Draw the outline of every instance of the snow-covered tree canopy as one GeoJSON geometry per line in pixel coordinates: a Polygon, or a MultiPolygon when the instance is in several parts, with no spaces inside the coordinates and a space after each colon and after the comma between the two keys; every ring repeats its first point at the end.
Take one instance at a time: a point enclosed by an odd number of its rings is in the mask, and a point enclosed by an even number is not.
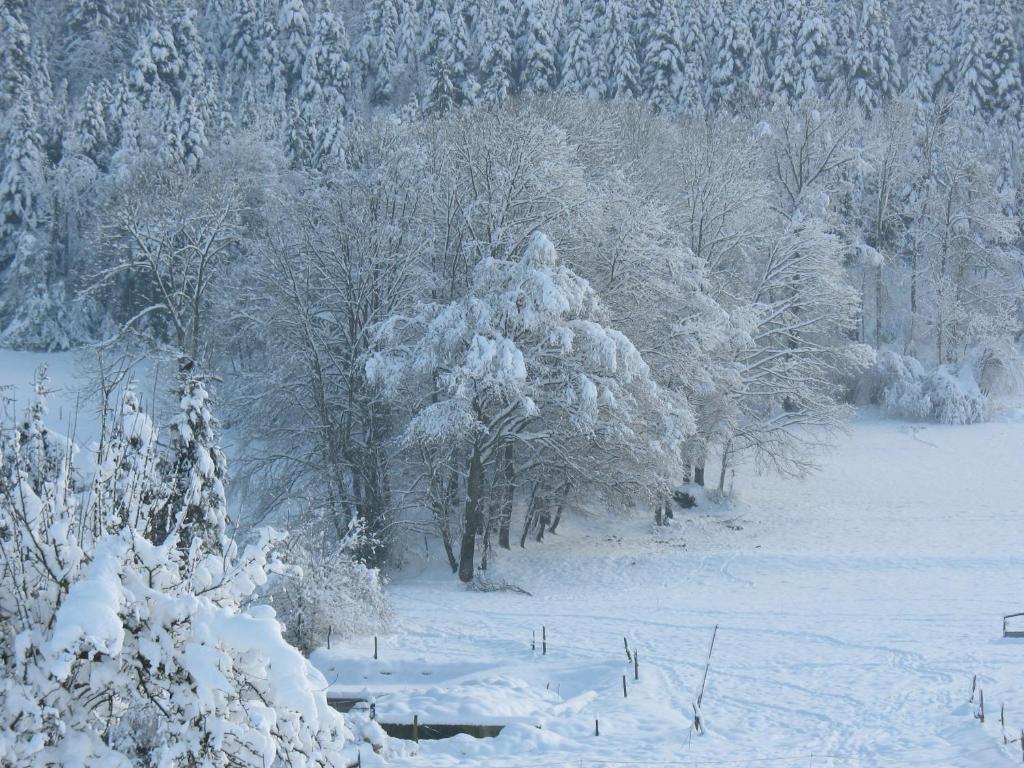
{"type": "MultiPolygon", "coordinates": [[[[707,458],[722,459],[718,485],[750,456],[789,474],[810,470],[821,438],[841,426],[851,402],[887,402],[893,355],[904,362],[907,412],[956,422],[985,417],[988,398],[1019,386],[1023,321],[1020,7],[1006,0],[739,0],[475,1],[185,0],[171,4],[54,0],[0,2],[0,343],[16,348],[59,349],[99,340],[173,358],[178,369],[217,383],[239,440],[254,520],[296,514],[341,542],[356,530],[356,557],[378,567],[401,555],[408,531],[437,533],[457,569],[456,543],[509,546],[511,519],[526,508],[523,540],[590,494],[621,505],[663,503],[667,488],[703,476],[707,458]]],[[[217,522],[198,517],[195,500],[219,502],[224,469],[217,454],[190,442],[174,432],[183,474],[166,495],[197,536],[215,549],[217,522]]],[[[207,446],[199,394],[188,431],[207,446]]]]}

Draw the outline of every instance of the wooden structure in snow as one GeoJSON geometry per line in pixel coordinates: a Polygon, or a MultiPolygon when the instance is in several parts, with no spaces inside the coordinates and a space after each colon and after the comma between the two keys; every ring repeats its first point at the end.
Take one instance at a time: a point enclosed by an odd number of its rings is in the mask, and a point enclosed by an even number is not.
{"type": "Polygon", "coordinates": [[[1014,638],[1024,638],[1024,612],[1005,615],[1003,618],[1003,637],[1014,638]],[[1016,623],[1010,620],[1019,619],[1016,623]]]}

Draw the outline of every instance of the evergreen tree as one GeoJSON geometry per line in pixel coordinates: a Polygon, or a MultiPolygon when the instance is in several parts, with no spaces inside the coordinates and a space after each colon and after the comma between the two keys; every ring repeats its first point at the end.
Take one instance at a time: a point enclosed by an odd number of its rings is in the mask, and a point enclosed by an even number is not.
{"type": "Polygon", "coordinates": [[[783,0],[748,0],[747,5],[749,24],[754,41],[755,49],[759,55],[752,67],[753,76],[757,78],[758,84],[766,91],[770,89],[774,72],[773,66],[777,56],[779,31],[783,5],[783,0]]]}
{"type": "Polygon", "coordinates": [[[172,32],[168,29],[153,25],[143,38],[133,57],[129,79],[130,84],[137,95],[148,105],[155,96],[161,85],[167,86],[169,92],[177,98],[180,94],[178,87],[182,71],[182,64],[174,40],[172,32]]]}
{"type": "Polygon", "coordinates": [[[240,88],[242,83],[252,78],[259,70],[261,62],[261,21],[255,0],[234,0],[234,6],[227,25],[227,39],[222,64],[232,86],[240,88]]]}
{"type": "Polygon", "coordinates": [[[679,19],[675,4],[666,0],[660,3],[657,19],[650,26],[650,30],[646,37],[647,42],[643,57],[643,64],[641,72],[641,84],[643,95],[658,111],[673,112],[677,106],[679,78],[683,64],[681,50],[679,19]]]}
{"type": "Polygon", "coordinates": [[[189,95],[185,99],[180,110],[178,131],[179,139],[177,143],[181,148],[181,161],[186,168],[192,172],[196,171],[204,157],[208,145],[205,122],[202,116],[199,100],[196,96],[189,95]]]}
{"type": "Polygon", "coordinates": [[[467,31],[467,38],[473,48],[477,46],[482,28],[485,0],[455,0],[453,8],[453,17],[456,11],[461,11],[461,17],[467,31]]]}
{"type": "Polygon", "coordinates": [[[969,109],[976,114],[983,114],[990,110],[990,97],[994,89],[990,76],[992,69],[987,61],[988,48],[985,43],[983,25],[978,0],[955,0],[954,13],[954,24],[956,31],[957,80],[956,89],[963,97],[969,109]]]}
{"type": "Polygon", "coordinates": [[[180,62],[180,71],[176,82],[172,86],[176,101],[180,106],[189,95],[202,100],[206,95],[207,84],[205,66],[204,42],[196,26],[197,13],[194,9],[186,8],[172,21],[171,32],[180,62]]]}
{"type": "Polygon", "coordinates": [[[427,95],[426,111],[437,114],[450,110],[455,104],[455,87],[453,83],[454,57],[452,19],[444,5],[438,3],[434,7],[430,17],[430,32],[425,38],[428,42],[422,50],[421,59],[431,61],[430,84],[427,95]]]}
{"type": "Polygon", "coordinates": [[[329,113],[324,116],[316,137],[315,153],[312,159],[312,166],[320,171],[333,164],[342,163],[345,158],[345,125],[343,117],[340,113],[329,113]]]}
{"type": "Polygon", "coordinates": [[[5,164],[0,183],[0,346],[48,351],[67,349],[71,346],[67,308],[68,300],[61,271],[55,260],[52,246],[55,196],[51,190],[52,181],[45,176],[48,164],[39,111],[32,93],[23,93],[15,106],[7,140],[5,164]]]}
{"type": "Polygon", "coordinates": [[[297,99],[292,99],[288,101],[284,137],[284,148],[293,168],[300,168],[308,164],[308,160],[311,154],[310,146],[305,115],[297,99]]]}
{"type": "Polygon", "coordinates": [[[754,43],[745,12],[745,7],[735,2],[722,3],[723,19],[714,46],[715,50],[711,73],[711,105],[717,109],[740,106],[749,94],[749,82],[754,54],[754,43]]]}
{"type": "Polygon", "coordinates": [[[374,104],[384,104],[389,102],[393,93],[395,76],[399,67],[398,36],[399,14],[396,0],[373,0],[368,12],[367,26],[359,44],[359,58],[362,65],[364,86],[370,94],[371,100],[374,104]]]}
{"type": "MultiPolygon", "coordinates": [[[[425,31],[424,20],[421,10],[416,0],[396,0],[396,9],[398,14],[397,31],[397,51],[400,68],[416,68],[418,64],[418,55],[423,43],[421,39],[425,31]]],[[[426,18],[429,19],[431,9],[427,8],[426,18]]],[[[432,0],[436,4],[440,4],[440,0],[432,0]]],[[[429,36],[429,27],[426,32],[429,36]]]]}
{"type": "Polygon", "coordinates": [[[560,81],[561,87],[570,92],[583,94],[597,98],[600,94],[595,77],[596,67],[593,40],[592,16],[589,11],[584,11],[581,0],[571,0],[564,17],[565,26],[560,36],[562,43],[560,81]]]}
{"type": "Polygon", "coordinates": [[[331,12],[325,11],[318,17],[304,65],[300,90],[300,97],[303,102],[316,102],[326,109],[344,114],[348,112],[346,97],[350,89],[350,77],[351,69],[348,59],[348,39],[342,21],[331,12]]]}
{"type": "Polygon", "coordinates": [[[17,426],[18,450],[16,463],[17,469],[33,492],[38,495],[46,496],[46,486],[61,474],[65,464],[71,457],[66,454],[66,446],[60,436],[50,431],[45,423],[48,412],[48,398],[52,391],[46,365],[42,365],[34,371],[32,385],[33,396],[31,402],[17,426]]]}
{"type": "Polygon", "coordinates": [[[96,489],[102,492],[109,482],[111,494],[109,498],[97,497],[90,499],[96,510],[93,517],[109,516],[113,518],[106,521],[111,528],[120,529],[126,526],[152,534],[150,527],[154,521],[159,520],[168,500],[170,485],[164,474],[166,468],[160,452],[157,431],[149,417],[145,414],[133,385],[129,383],[123,394],[119,416],[114,425],[110,439],[103,442],[99,465],[100,480],[96,489]]]}
{"type": "Polygon", "coordinates": [[[419,49],[419,59],[425,62],[433,61],[440,46],[450,44],[452,36],[452,19],[446,4],[435,0],[422,8],[425,16],[422,39],[419,49]]]}
{"type": "Polygon", "coordinates": [[[127,19],[123,0],[72,0],[65,5],[61,70],[65,73],[74,73],[71,82],[72,92],[76,95],[81,92],[81,87],[122,69],[137,38],[138,28],[127,19]]]}
{"type": "Polygon", "coordinates": [[[794,106],[808,99],[818,98],[828,93],[833,39],[831,27],[821,5],[813,0],[786,0],[780,21],[778,52],[773,71],[772,93],[778,102],[794,106]]]}
{"type": "Polygon", "coordinates": [[[990,10],[990,19],[987,24],[989,31],[989,50],[986,58],[988,70],[985,78],[991,89],[987,100],[991,111],[998,122],[1017,125],[1022,117],[1022,94],[1024,90],[1022,86],[1021,60],[1014,27],[1014,16],[1009,0],[994,0],[990,10]]]}
{"type": "Polygon", "coordinates": [[[929,77],[929,84],[932,90],[932,104],[951,95],[957,89],[957,65],[952,43],[951,17],[946,13],[939,10],[933,14],[933,24],[930,30],[928,41],[928,53],[927,57],[929,77]]]}
{"type": "Polygon", "coordinates": [[[68,4],[66,15],[68,28],[73,36],[91,35],[98,30],[109,30],[120,21],[116,5],[109,0],[71,0],[68,4]]]}
{"type": "Polygon", "coordinates": [[[160,123],[160,130],[162,141],[158,148],[158,154],[162,162],[169,166],[183,165],[185,161],[185,150],[182,138],[182,129],[183,125],[181,115],[168,94],[161,94],[154,103],[148,109],[151,114],[159,115],[160,123]]]}
{"type": "Polygon", "coordinates": [[[481,52],[480,71],[486,76],[482,86],[482,95],[485,100],[492,103],[499,103],[505,100],[511,92],[513,81],[514,31],[515,13],[510,0],[497,0],[485,17],[481,52]]]}
{"type": "Polygon", "coordinates": [[[517,81],[523,91],[544,92],[550,90],[555,83],[557,74],[557,53],[544,7],[540,0],[523,0],[518,27],[521,33],[519,39],[516,72],[517,81]]]}
{"type": "Polygon", "coordinates": [[[467,5],[461,0],[456,0],[451,17],[452,27],[451,54],[451,77],[455,93],[455,102],[460,105],[470,105],[476,103],[479,92],[479,85],[472,71],[472,48],[466,23],[469,13],[467,5]]]}
{"type": "MultiPolygon", "coordinates": [[[[122,73],[104,98],[105,108],[105,123],[109,142],[112,152],[121,146],[122,126],[126,118],[138,108],[138,103],[126,74],[122,73]]],[[[106,80],[102,84],[106,88],[106,80]]]]}
{"type": "Polygon", "coordinates": [[[599,79],[604,97],[633,96],[638,94],[639,70],[634,44],[631,33],[632,25],[628,7],[623,0],[604,0],[603,9],[598,6],[598,17],[597,59],[599,79]]]}
{"type": "Polygon", "coordinates": [[[851,60],[848,90],[850,98],[867,114],[873,113],[884,103],[891,101],[899,90],[900,68],[895,46],[889,27],[888,18],[883,12],[880,0],[863,0],[862,13],[851,60]]]}
{"type": "Polygon", "coordinates": [[[453,67],[450,47],[437,51],[431,74],[431,85],[427,100],[426,110],[433,114],[441,114],[450,110],[456,104],[456,89],[453,83],[452,76],[453,67]]]}
{"type": "Polygon", "coordinates": [[[910,0],[906,12],[903,40],[906,80],[906,92],[915,103],[922,105],[931,105],[934,94],[934,87],[929,59],[932,18],[931,3],[927,0],[910,0]]]}
{"type": "Polygon", "coordinates": [[[303,0],[284,0],[278,16],[278,26],[280,37],[279,48],[282,74],[284,79],[285,93],[289,95],[300,85],[309,43],[309,19],[303,0]]]}
{"type": "Polygon", "coordinates": [[[34,100],[29,93],[23,92],[14,109],[7,143],[3,174],[0,178],[0,270],[12,260],[23,236],[30,235],[43,221],[45,205],[44,149],[34,100]]]}
{"type": "Polygon", "coordinates": [[[688,115],[698,115],[704,112],[707,99],[705,56],[706,42],[701,14],[695,5],[689,4],[684,7],[681,23],[682,37],[681,42],[682,62],[679,77],[677,102],[682,113],[688,115]]]}
{"type": "Polygon", "coordinates": [[[19,95],[27,89],[32,79],[32,66],[31,59],[32,39],[29,29],[22,16],[13,4],[0,2],[0,109],[7,109],[14,105],[19,95]]]}
{"type": "Polygon", "coordinates": [[[639,0],[633,18],[633,25],[632,34],[640,69],[640,84],[641,92],[645,91],[643,71],[645,67],[646,52],[658,30],[658,26],[663,8],[668,0],[639,0]]]}
{"type": "Polygon", "coordinates": [[[67,80],[62,81],[58,88],[54,88],[51,78],[51,68],[48,50],[45,42],[36,42],[32,49],[30,91],[35,101],[38,118],[38,128],[47,165],[56,168],[60,163],[64,153],[64,139],[66,130],[70,129],[72,113],[70,109],[67,80]]]}
{"type": "Polygon", "coordinates": [[[176,531],[180,548],[188,552],[194,540],[200,540],[215,553],[221,551],[227,522],[226,502],[223,484],[226,476],[226,459],[218,444],[218,424],[210,410],[209,396],[202,380],[190,375],[185,378],[180,390],[180,412],[171,425],[172,487],[167,507],[168,514],[164,536],[176,531]]]}
{"type": "Polygon", "coordinates": [[[102,169],[106,170],[109,160],[110,148],[106,125],[106,106],[102,97],[102,88],[91,84],[87,88],[83,98],[77,122],[77,133],[78,145],[82,153],[102,169]]]}

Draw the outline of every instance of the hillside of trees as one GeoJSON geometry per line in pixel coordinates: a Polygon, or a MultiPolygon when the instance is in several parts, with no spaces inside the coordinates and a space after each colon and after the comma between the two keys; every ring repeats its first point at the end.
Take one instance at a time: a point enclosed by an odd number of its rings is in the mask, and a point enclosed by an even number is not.
{"type": "Polygon", "coordinates": [[[172,359],[184,382],[206,381],[225,419],[247,447],[235,473],[244,483],[253,520],[286,518],[352,547],[370,565],[401,558],[402,535],[410,531],[437,534],[453,570],[469,582],[494,547],[512,547],[556,528],[563,510],[585,498],[668,509],[674,487],[692,481],[725,489],[730,469],[745,460],[800,475],[856,404],[874,403],[893,415],[961,424],[986,419],[994,396],[1019,391],[1024,313],[1021,10],[1013,0],[566,0],[370,0],[366,3],[323,0],[0,0],[0,345],[17,349],[128,348],[172,359]],[[709,456],[719,472],[704,480],[709,456]]]}

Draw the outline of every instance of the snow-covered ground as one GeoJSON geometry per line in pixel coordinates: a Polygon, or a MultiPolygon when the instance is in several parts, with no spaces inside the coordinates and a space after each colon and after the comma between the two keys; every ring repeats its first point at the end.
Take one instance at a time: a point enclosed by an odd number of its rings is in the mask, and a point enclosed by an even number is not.
{"type": "Polygon", "coordinates": [[[679,516],[668,533],[640,519],[572,519],[544,543],[499,558],[492,576],[526,588],[532,595],[468,592],[438,565],[399,576],[391,587],[401,624],[394,636],[381,639],[380,660],[372,661],[372,641],[358,640],[314,657],[338,691],[376,693],[381,718],[420,715],[421,722],[506,720],[512,724],[496,738],[391,743],[391,760],[398,766],[489,766],[714,765],[842,766],[996,766],[1021,764],[1021,744],[1002,745],[998,711],[1004,702],[1008,736],[1018,739],[1024,724],[1024,640],[1001,639],[1001,615],[1023,609],[1024,422],[948,427],[880,421],[863,414],[813,477],[801,482],[743,472],[736,476],[737,502],[730,510],[679,516]],[[707,735],[690,737],[692,703],[700,684],[713,625],[719,628],[702,708],[707,735]],[[967,701],[973,674],[985,696],[987,721],[981,726],[967,701]],[[624,635],[640,655],[640,682],[635,682],[622,645],[624,635]],[[531,650],[531,631],[547,628],[548,654],[531,650]],[[628,674],[628,699],[622,696],[622,674],[628,674]]]}

